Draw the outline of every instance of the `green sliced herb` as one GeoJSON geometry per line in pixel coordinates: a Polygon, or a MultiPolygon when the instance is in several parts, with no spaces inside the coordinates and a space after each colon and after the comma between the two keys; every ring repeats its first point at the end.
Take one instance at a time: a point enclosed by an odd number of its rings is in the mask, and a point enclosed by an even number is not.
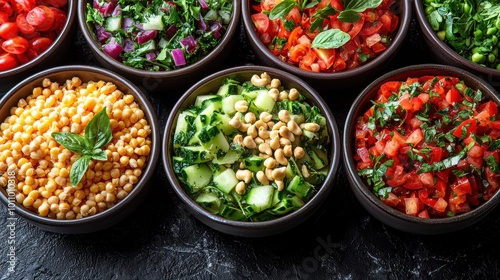
{"type": "Polygon", "coordinates": [[[497,139],[490,143],[490,146],[489,144],[488,149],[489,151],[498,150],[500,149],[500,139],[497,139]]]}
{"type": "Polygon", "coordinates": [[[329,29],[319,33],[314,39],[311,45],[312,48],[331,49],[339,48],[348,42],[351,38],[349,34],[338,29],[329,29]]]}
{"type": "Polygon", "coordinates": [[[284,17],[289,14],[289,13],[293,8],[297,6],[297,4],[295,0],[284,0],[281,2],[272,9],[269,15],[269,19],[271,20],[275,20],[284,17]]]}
{"type": "Polygon", "coordinates": [[[54,132],[51,135],[56,141],[67,149],[81,156],[74,162],[70,171],[70,180],[72,185],[77,186],[87,169],[91,159],[103,161],[107,160],[106,153],[101,148],[108,144],[112,138],[112,132],[109,118],[106,112],[106,108],[104,108],[99,112],[97,113],[87,125],[83,137],[78,134],[70,132],[54,132]]]}
{"type": "Polygon", "coordinates": [[[499,163],[498,163],[493,155],[489,155],[485,160],[486,163],[490,168],[493,173],[500,174],[500,167],[499,163]]]}

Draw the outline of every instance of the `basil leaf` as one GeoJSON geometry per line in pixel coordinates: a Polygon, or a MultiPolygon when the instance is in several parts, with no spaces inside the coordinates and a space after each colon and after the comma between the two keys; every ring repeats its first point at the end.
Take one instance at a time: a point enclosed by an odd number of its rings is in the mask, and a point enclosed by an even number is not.
{"type": "Polygon", "coordinates": [[[85,136],[90,146],[94,149],[102,148],[105,145],[109,143],[112,138],[112,134],[111,130],[110,121],[105,108],[104,107],[101,111],[96,114],[88,124],[85,130],[85,136]]]}
{"type": "Polygon", "coordinates": [[[106,161],[107,159],[107,157],[106,152],[100,149],[97,149],[90,155],[91,159],[102,161],[106,161]]]}
{"type": "Polygon", "coordinates": [[[495,157],[491,155],[485,159],[485,160],[487,164],[490,168],[493,173],[500,174],[500,166],[496,161],[495,157]]]}
{"type": "Polygon", "coordinates": [[[347,3],[345,10],[350,10],[356,12],[363,12],[367,9],[377,8],[382,2],[382,0],[352,0],[347,3]]]}
{"type": "Polygon", "coordinates": [[[84,155],[80,157],[72,164],[70,172],[70,181],[72,185],[73,186],[77,186],[80,181],[85,174],[87,169],[90,162],[90,156],[86,155],[84,155]]]}
{"type": "Polygon", "coordinates": [[[350,10],[346,10],[341,12],[340,12],[338,16],[338,19],[343,22],[354,23],[358,22],[361,18],[361,15],[357,12],[350,10]]]}
{"type": "Polygon", "coordinates": [[[500,148],[500,139],[496,139],[498,140],[494,140],[490,145],[489,144],[488,151],[499,150],[500,148]]]}
{"type": "Polygon", "coordinates": [[[345,44],[351,39],[350,35],[338,29],[330,29],[319,33],[314,39],[311,45],[312,49],[313,48],[332,49],[341,47],[345,44]]]}
{"type": "Polygon", "coordinates": [[[269,19],[271,20],[275,20],[285,16],[297,5],[295,0],[284,0],[273,8],[270,13],[269,15],[269,19]]]}
{"type": "Polygon", "coordinates": [[[89,149],[88,143],[85,138],[81,136],[78,134],[70,132],[53,132],[51,135],[56,141],[57,142],[72,152],[80,154],[84,153],[84,151],[89,149]]]}

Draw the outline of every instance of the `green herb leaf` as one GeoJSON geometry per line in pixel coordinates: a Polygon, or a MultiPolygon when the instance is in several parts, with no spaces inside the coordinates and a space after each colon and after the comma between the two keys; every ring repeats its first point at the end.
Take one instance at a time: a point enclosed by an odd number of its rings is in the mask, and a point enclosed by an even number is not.
{"type": "Polygon", "coordinates": [[[70,132],[53,132],[51,135],[58,143],[62,145],[67,149],[74,153],[83,154],[85,150],[89,149],[88,141],[87,143],[86,139],[78,134],[70,132]]]}
{"type": "Polygon", "coordinates": [[[346,5],[345,10],[351,10],[357,12],[363,12],[367,9],[377,8],[382,2],[382,0],[350,0],[352,1],[348,1],[346,5]]]}
{"type": "Polygon", "coordinates": [[[106,152],[101,150],[102,149],[98,149],[94,151],[90,156],[92,159],[102,161],[106,161],[107,159],[107,157],[106,152]]]}
{"type": "Polygon", "coordinates": [[[491,142],[491,143],[488,147],[488,151],[499,150],[500,148],[500,139],[498,139],[491,142]]]}
{"type": "Polygon", "coordinates": [[[340,12],[338,16],[338,19],[343,22],[354,23],[358,22],[361,18],[361,15],[357,12],[350,10],[345,10],[341,12],[340,12]]]}
{"type": "Polygon", "coordinates": [[[293,8],[297,6],[297,4],[295,0],[284,0],[273,8],[270,13],[269,15],[269,19],[271,20],[275,20],[286,16],[293,8]]]}
{"type": "Polygon", "coordinates": [[[96,114],[88,124],[85,130],[85,137],[88,141],[89,145],[94,149],[101,148],[107,144],[111,141],[112,137],[110,122],[109,118],[107,115],[106,108],[104,108],[96,114]]]}
{"type": "Polygon", "coordinates": [[[73,186],[77,186],[80,181],[85,174],[87,169],[90,162],[90,156],[88,155],[83,155],[80,157],[72,164],[70,172],[70,181],[73,186]]]}
{"type": "Polygon", "coordinates": [[[350,35],[338,29],[330,29],[319,33],[312,42],[311,46],[312,48],[333,49],[341,47],[345,44],[351,39],[350,35]]]}
{"type": "Polygon", "coordinates": [[[492,154],[485,159],[486,163],[490,168],[493,173],[500,174],[500,167],[499,163],[497,163],[495,158],[492,154]]]}

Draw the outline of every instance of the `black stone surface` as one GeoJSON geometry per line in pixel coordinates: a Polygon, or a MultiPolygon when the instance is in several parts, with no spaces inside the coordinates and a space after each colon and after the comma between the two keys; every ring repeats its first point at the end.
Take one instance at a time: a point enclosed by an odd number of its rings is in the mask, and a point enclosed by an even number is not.
{"type": "MultiPolygon", "coordinates": [[[[149,196],[138,210],[122,222],[108,229],[96,233],[80,235],[63,235],[46,232],[19,219],[14,222],[15,228],[10,227],[6,207],[0,207],[0,279],[496,279],[500,279],[499,208],[470,228],[451,234],[435,236],[423,236],[404,233],[386,226],[368,214],[354,197],[347,182],[342,166],[328,200],[317,214],[297,228],[276,236],[256,239],[235,237],[220,233],[200,223],[188,213],[169,185],[163,167],[159,163],[149,196]],[[9,272],[9,255],[15,254],[15,272],[9,272]],[[14,232],[15,250],[11,250],[8,238],[14,232]]],[[[388,70],[417,63],[432,62],[422,44],[418,29],[413,23],[407,42],[388,70]]],[[[350,104],[338,101],[358,93],[359,89],[354,86],[352,90],[340,91],[333,89],[321,92],[330,105],[341,129],[350,104]]],[[[242,31],[237,49],[228,67],[256,62],[242,31]]],[[[74,56],[68,63],[97,65],[80,34],[73,47],[74,56]]],[[[162,96],[151,96],[163,130],[173,102],[168,100],[169,91],[162,96]]]]}

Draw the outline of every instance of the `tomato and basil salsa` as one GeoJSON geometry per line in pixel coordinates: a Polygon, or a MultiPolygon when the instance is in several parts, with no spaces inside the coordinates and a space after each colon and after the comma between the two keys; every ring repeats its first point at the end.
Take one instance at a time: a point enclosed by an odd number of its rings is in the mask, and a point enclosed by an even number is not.
{"type": "Polygon", "coordinates": [[[475,90],[456,77],[442,76],[424,76],[416,78],[409,78],[405,81],[390,81],[381,85],[371,107],[357,119],[355,138],[355,158],[358,173],[367,183],[369,187],[384,203],[409,215],[425,218],[447,217],[470,211],[490,199],[500,186],[500,167],[499,163],[500,143],[500,121],[497,103],[485,100],[481,90],[475,90]]]}
{"type": "Polygon", "coordinates": [[[395,0],[308,0],[262,0],[259,4],[257,0],[252,7],[253,12],[251,16],[260,40],[268,47],[270,51],[284,61],[297,66],[301,69],[316,72],[338,72],[352,69],[369,61],[387,49],[391,43],[398,25],[399,18],[390,9],[395,0]]]}
{"type": "Polygon", "coordinates": [[[63,29],[67,19],[67,0],[18,0],[14,1],[6,0],[0,0],[0,71],[5,71],[19,66],[32,60],[47,50],[56,39],[63,29]]]}
{"type": "Polygon", "coordinates": [[[230,21],[233,7],[232,0],[209,1],[205,0],[174,0],[170,1],[158,0],[139,1],[123,0],[94,0],[92,4],[88,3],[86,21],[92,25],[98,41],[102,44],[103,51],[112,57],[131,67],[153,71],[172,70],[194,63],[204,57],[217,46],[222,39],[230,21]]]}
{"type": "Polygon", "coordinates": [[[427,19],[432,29],[436,32],[438,37],[446,43],[460,55],[475,63],[495,69],[500,70],[500,61],[498,55],[499,50],[498,41],[500,34],[500,4],[498,1],[444,0],[424,0],[423,2],[427,19]]]}

